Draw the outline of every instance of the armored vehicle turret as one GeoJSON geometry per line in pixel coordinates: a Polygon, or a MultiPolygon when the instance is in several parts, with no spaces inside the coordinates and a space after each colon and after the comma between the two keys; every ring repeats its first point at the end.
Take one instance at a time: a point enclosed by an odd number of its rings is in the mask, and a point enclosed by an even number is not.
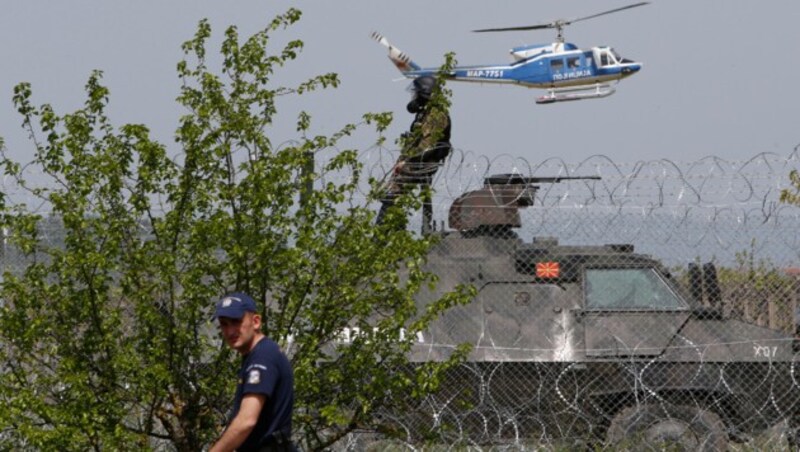
{"type": "Polygon", "coordinates": [[[514,230],[522,225],[519,210],[532,205],[538,184],[560,182],[563,178],[530,178],[505,174],[485,178],[483,187],[460,196],[449,209],[449,226],[430,253],[427,267],[441,279],[436,291],[419,296],[419,308],[459,284],[473,284],[478,294],[470,304],[449,310],[419,339],[412,356],[417,363],[446,359],[460,343],[472,346],[466,362],[448,372],[438,394],[424,401],[404,423],[408,432],[430,432],[436,436],[435,442],[473,444],[507,444],[535,448],[543,445],[571,448],[577,444],[610,445],[619,449],[642,442],[660,447],[669,443],[688,450],[723,450],[732,441],[750,441],[769,429],[784,426],[775,442],[791,439],[800,398],[800,388],[795,381],[793,337],[785,333],[723,317],[717,305],[720,291],[713,264],[692,267],[693,293],[680,285],[657,259],[636,252],[632,244],[564,245],[550,236],[523,241],[514,230]],[[701,304],[698,294],[706,294],[709,301],[701,304]]]}

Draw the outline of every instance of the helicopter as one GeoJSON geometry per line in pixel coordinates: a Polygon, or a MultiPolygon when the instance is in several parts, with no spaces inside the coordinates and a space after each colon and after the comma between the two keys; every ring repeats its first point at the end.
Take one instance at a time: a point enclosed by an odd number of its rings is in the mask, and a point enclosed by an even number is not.
{"type": "MultiPolygon", "coordinates": [[[[574,19],[560,19],[550,22],[533,25],[472,30],[477,33],[517,31],[547,29],[557,29],[556,41],[549,44],[537,44],[514,47],[510,51],[513,61],[509,64],[462,66],[452,68],[442,75],[447,79],[457,81],[499,84],[512,84],[547,90],[546,94],[535,99],[537,104],[549,104],[557,102],[602,98],[612,95],[616,90],[611,83],[620,81],[640,71],[643,63],[623,58],[610,46],[597,46],[585,51],[571,43],[565,42],[563,31],[565,27],[574,23],[645,5],[651,2],[641,2],[574,19]]],[[[391,44],[384,36],[375,31],[370,36],[389,50],[389,58],[407,79],[440,74],[440,68],[424,68],[415,63],[407,54],[391,44]]]]}

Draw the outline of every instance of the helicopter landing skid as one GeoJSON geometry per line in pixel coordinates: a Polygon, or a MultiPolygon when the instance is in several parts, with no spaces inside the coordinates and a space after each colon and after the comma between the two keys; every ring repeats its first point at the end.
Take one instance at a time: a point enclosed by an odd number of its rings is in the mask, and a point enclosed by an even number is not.
{"type": "Polygon", "coordinates": [[[581,100],[588,99],[603,98],[614,94],[616,89],[607,84],[601,84],[599,83],[594,85],[569,88],[556,88],[548,90],[548,94],[537,98],[536,101],[537,104],[548,104],[558,102],[581,100]]]}

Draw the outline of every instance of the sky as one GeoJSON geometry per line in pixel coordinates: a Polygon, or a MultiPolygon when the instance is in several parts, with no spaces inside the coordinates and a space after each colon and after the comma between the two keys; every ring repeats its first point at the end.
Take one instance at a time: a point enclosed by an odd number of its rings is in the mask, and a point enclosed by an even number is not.
{"type": "MultiPolygon", "coordinates": [[[[319,73],[337,72],[343,84],[338,89],[291,99],[279,107],[283,120],[275,124],[273,143],[297,138],[292,125],[298,111],[309,111],[315,132],[329,134],[367,112],[393,111],[396,119],[387,136],[394,138],[407,128],[412,118],[404,109],[409,99],[408,85],[387,58],[385,49],[368,36],[378,30],[422,66],[439,66],[446,52],[453,51],[462,65],[506,63],[510,47],[553,41],[554,30],[496,33],[471,33],[472,29],[526,25],[589,15],[635,2],[622,0],[507,0],[495,2],[472,0],[385,0],[294,1],[141,0],[131,1],[72,0],[67,2],[30,0],[4,3],[0,23],[0,132],[11,155],[23,159],[33,151],[11,102],[13,86],[24,80],[32,83],[35,103],[51,103],[60,114],[78,109],[84,99],[83,86],[93,69],[100,69],[111,92],[110,114],[114,123],[145,123],[159,140],[171,147],[181,109],[175,101],[180,84],[174,68],[182,55],[179,44],[192,37],[199,20],[208,17],[214,32],[213,49],[217,49],[224,29],[235,24],[245,36],[265,26],[277,14],[293,6],[303,11],[301,22],[276,36],[276,40],[303,39],[306,47],[299,59],[280,71],[275,81],[293,84],[319,73]]],[[[619,163],[657,160],[694,161],[709,155],[740,162],[764,151],[787,156],[800,141],[798,75],[800,68],[797,47],[800,42],[800,2],[739,0],[654,0],[649,5],[577,23],[565,29],[566,40],[584,48],[609,44],[625,57],[643,62],[644,70],[619,84],[615,95],[603,99],[539,106],[534,101],[543,91],[519,87],[451,83],[454,147],[491,158],[504,154],[534,162],[556,157],[574,163],[599,154],[619,163]]],[[[354,145],[370,146],[372,137],[354,145]]]]}

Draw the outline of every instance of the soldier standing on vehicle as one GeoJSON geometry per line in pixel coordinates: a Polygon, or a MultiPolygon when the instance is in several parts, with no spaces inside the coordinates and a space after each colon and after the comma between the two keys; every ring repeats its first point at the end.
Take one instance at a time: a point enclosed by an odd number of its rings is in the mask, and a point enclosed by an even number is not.
{"type": "Polygon", "coordinates": [[[296,450],[291,440],[294,396],[293,373],[290,362],[275,342],[267,338],[261,331],[262,320],[257,310],[255,301],[245,293],[235,292],[227,295],[217,302],[214,317],[218,320],[222,336],[226,344],[241,354],[243,359],[238,375],[238,382],[232,409],[225,431],[208,452],[234,451],[287,452],[296,450]]]}
{"type": "MultiPolygon", "coordinates": [[[[439,167],[453,149],[450,142],[451,122],[445,103],[440,101],[430,101],[439,87],[435,76],[424,76],[414,79],[411,88],[414,96],[407,106],[407,110],[415,116],[409,131],[403,134],[400,139],[401,153],[387,181],[381,208],[377,218],[377,225],[383,222],[387,209],[393,205],[397,197],[418,186],[424,189],[429,188],[439,167]]],[[[426,191],[423,195],[423,216],[422,233],[429,233],[432,228],[432,201],[430,193],[426,191]]]]}

